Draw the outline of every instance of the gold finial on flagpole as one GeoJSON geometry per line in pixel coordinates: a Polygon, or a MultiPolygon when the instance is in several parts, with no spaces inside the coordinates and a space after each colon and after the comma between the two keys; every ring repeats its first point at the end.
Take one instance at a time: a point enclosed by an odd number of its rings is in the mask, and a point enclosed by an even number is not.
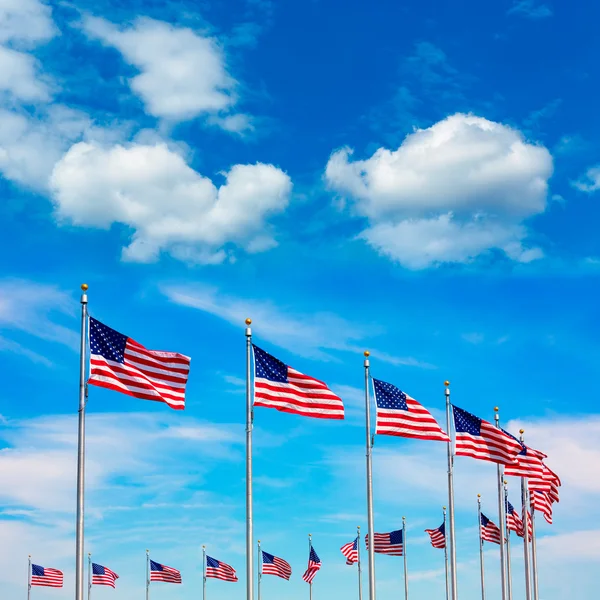
{"type": "Polygon", "coordinates": [[[494,407],[494,412],[498,412],[499,411],[499,407],[497,406],[494,407]]]}
{"type": "Polygon", "coordinates": [[[520,434],[524,434],[525,429],[524,431],[524,429],[521,429],[519,430],[520,434]]]}
{"type": "Polygon", "coordinates": [[[82,292],[86,292],[89,288],[88,284],[84,283],[80,285],[82,292]]]}
{"type": "Polygon", "coordinates": [[[364,351],[364,355],[367,359],[370,355],[370,351],[366,350],[364,351]]]}
{"type": "Polygon", "coordinates": [[[250,318],[246,318],[245,320],[245,324],[248,326],[250,326],[252,324],[252,320],[250,318]]]}

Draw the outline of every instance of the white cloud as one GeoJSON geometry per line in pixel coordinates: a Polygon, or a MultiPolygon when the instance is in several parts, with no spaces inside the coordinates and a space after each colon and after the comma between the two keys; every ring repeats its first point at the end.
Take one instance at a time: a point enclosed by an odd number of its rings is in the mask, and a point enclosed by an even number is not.
{"type": "Polygon", "coordinates": [[[136,67],[141,72],[130,80],[131,89],[142,99],[150,115],[177,122],[203,115],[219,116],[214,122],[228,131],[241,132],[252,126],[247,115],[227,115],[234,107],[238,99],[236,94],[237,82],[228,71],[223,51],[217,39],[197,33],[188,28],[176,27],[170,24],[146,18],[138,18],[131,27],[121,30],[104,19],[87,17],[82,24],[88,35],[118,49],[128,63],[136,67]]]}
{"type": "Polygon", "coordinates": [[[333,153],[326,167],[325,178],[330,188],[342,196],[351,199],[356,213],[368,219],[370,225],[360,236],[381,253],[412,269],[420,269],[446,262],[462,263],[470,261],[492,249],[499,249],[514,261],[527,262],[542,257],[541,249],[528,246],[526,240],[528,233],[524,220],[546,210],[548,181],[552,173],[552,157],[544,147],[527,142],[520,132],[505,125],[470,115],[455,114],[426,129],[418,130],[407,136],[399,148],[393,151],[381,147],[367,160],[351,160],[352,150],[344,148],[333,153]]]}
{"type": "Polygon", "coordinates": [[[596,165],[596,166],[589,168],[586,172],[584,176],[577,181],[573,182],[574,187],[578,189],[583,192],[590,193],[600,190],[600,165],[596,165]]]}
{"type": "Polygon", "coordinates": [[[28,46],[48,41],[57,34],[57,30],[52,20],[50,6],[38,0],[2,0],[0,7],[0,43],[10,42],[24,46],[28,46]]]}
{"type": "Polygon", "coordinates": [[[524,17],[532,19],[540,19],[550,17],[553,15],[552,9],[545,4],[538,4],[536,0],[515,0],[511,8],[507,12],[508,15],[512,15],[524,17]]]}
{"type": "Polygon", "coordinates": [[[287,174],[272,165],[258,163],[254,165],[235,165],[225,175],[225,183],[217,188],[213,182],[190,168],[181,156],[163,144],[150,145],[134,144],[105,148],[97,144],[79,143],[74,145],[56,165],[51,176],[51,187],[58,217],[78,225],[107,228],[114,223],[121,223],[134,229],[131,243],[123,251],[123,259],[140,262],[149,262],[157,259],[162,250],[182,260],[201,263],[220,263],[226,258],[225,244],[234,244],[251,252],[261,251],[276,244],[265,223],[270,215],[282,212],[288,205],[292,184],[287,174]]]}
{"type": "Polygon", "coordinates": [[[0,45],[0,92],[6,92],[16,99],[26,103],[38,101],[47,101],[50,96],[48,84],[38,74],[39,66],[37,61],[32,55],[9,48],[0,45]]]}

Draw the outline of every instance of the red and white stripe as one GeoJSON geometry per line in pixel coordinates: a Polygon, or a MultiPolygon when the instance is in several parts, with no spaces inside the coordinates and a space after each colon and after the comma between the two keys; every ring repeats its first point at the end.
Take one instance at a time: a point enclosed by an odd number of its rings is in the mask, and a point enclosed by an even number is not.
{"type": "Polygon", "coordinates": [[[486,526],[481,525],[480,530],[481,539],[488,542],[493,543],[500,545],[501,541],[501,533],[499,527],[489,520],[486,526]]]}
{"type": "Polygon", "coordinates": [[[544,469],[543,459],[547,457],[545,454],[539,451],[533,449],[526,446],[526,454],[519,454],[516,458],[516,462],[505,467],[504,475],[531,478],[539,478],[543,477],[544,469]]]}
{"type": "Polygon", "coordinates": [[[446,539],[444,533],[441,532],[439,527],[436,529],[427,529],[424,531],[430,535],[431,544],[434,548],[443,549],[446,547],[446,539]]]}
{"type": "Polygon", "coordinates": [[[59,570],[51,568],[43,568],[44,575],[36,575],[32,574],[31,579],[31,586],[45,587],[62,588],[64,578],[63,573],[59,570]]]}
{"type": "Polygon", "coordinates": [[[358,542],[356,539],[355,541],[344,544],[340,549],[343,555],[346,559],[346,565],[352,565],[358,561],[358,542]]]}
{"type": "MultiPolygon", "coordinates": [[[[374,538],[375,542],[374,547],[374,552],[377,553],[387,554],[393,556],[403,556],[403,542],[395,544],[391,544],[390,539],[390,534],[386,533],[382,534],[378,533],[374,533],[374,538]]],[[[369,539],[368,534],[365,537],[367,551],[369,548],[369,539]]]]}
{"type": "Polygon", "coordinates": [[[552,511],[552,504],[547,494],[547,493],[535,490],[530,492],[530,498],[531,506],[532,510],[536,510],[543,513],[544,518],[549,524],[553,524],[552,511]]]}
{"type": "Polygon", "coordinates": [[[344,419],[344,408],[342,400],[328,388],[324,382],[303,374],[288,366],[287,371],[288,382],[279,382],[271,381],[265,378],[255,377],[255,395],[254,405],[263,407],[274,408],[279,411],[311,417],[333,419],[344,419]]]}
{"type": "Polygon", "coordinates": [[[485,420],[481,420],[480,436],[472,435],[466,432],[456,432],[455,454],[459,456],[466,456],[481,460],[485,460],[502,464],[512,464],[521,450],[520,443],[516,440],[485,420]]]}
{"type": "Polygon", "coordinates": [[[507,512],[506,517],[507,528],[509,531],[513,531],[520,537],[524,537],[524,532],[523,521],[516,511],[512,513],[507,512]]]}
{"type": "Polygon", "coordinates": [[[176,569],[164,565],[160,565],[162,566],[162,570],[150,570],[150,581],[159,581],[163,582],[181,584],[182,582],[181,573],[176,569]]]}
{"type": "Polygon", "coordinates": [[[428,410],[424,408],[421,404],[410,396],[406,395],[405,401],[409,411],[403,410],[376,407],[376,434],[387,435],[428,440],[449,442],[450,438],[441,428],[428,410]]]}
{"type": "Polygon", "coordinates": [[[219,565],[216,567],[210,566],[207,562],[206,571],[206,578],[215,578],[223,581],[232,582],[238,582],[238,578],[235,569],[229,565],[220,561],[216,561],[219,565]]]}
{"type": "Polygon", "coordinates": [[[273,563],[266,563],[263,559],[262,570],[262,575],[273,575],[288,580],[290,579],[292,572],[291,566],[288,562],[283,559],[273,556],[273,563]]]}
{"type": "Polygon", "coordinates": [[[321,563],[314,563],[313,561],[309,561],[309,564],[307,569],[303,575],[302,578],[305,582],[311,584],[313,581],[317,573],[321,567],[321,563]]]}
{"type": "Polygon", "coordinates": [[[102,585],[109,586],[116,589],[116,581],[119,577],[116,573],[104,566],[104,574],[92,574],[92,585],[102,585]]]}
{"type": "Polygon", "coordinates": [[[190,358],[179,353],[149,350],[128,337],[124,354],[124,363],[106,359],[103,355],[91,354],[90,361],[90,384],[118,391],[137,398],[164,402],[174,409],[182,411],[185,407],[185,390],[189,372],[190,358]]]}

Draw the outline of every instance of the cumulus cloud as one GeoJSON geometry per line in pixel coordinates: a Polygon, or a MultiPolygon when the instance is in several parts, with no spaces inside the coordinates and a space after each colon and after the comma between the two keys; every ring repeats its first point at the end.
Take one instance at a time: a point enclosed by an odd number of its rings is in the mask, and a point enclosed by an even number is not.
{"type": "Polygon", "coordinates": [[[123,259],[147,263],[157,259],[162,250],[182,260],[203,263],[220,263],[227,257],[226,245],[233,244],[251,252],[262,251],[277,244],[265,224],[269,216],[283,211],[288,205],[292,184],[287,174],[270,164],[235,165],[224,175],[225,181],[220,187],[188,166],[182,157],[164,144],[146,145],[141,144],[119,145],[106,148],[97,144],[81,142],[73,146],[55,166],[50,183],[58,217],[77,225],[108,228],[114,223],[125,224],[134,230],[131,242],[123,251],[123,259]]]}
{"type": "Polygon", "coordinates": [[[0,43],[10,42],[26,46],[50,40],[58,32],[52,20],[50,6],[38,0],[3,0],[0,6],[0,43]]]}
{"type": "Polygon", "coordinates": [[[575,187],[581,191],[588,193],[594,192],[600,190],[600,165],[597,165],[588,169],[583,177],[573,183],[574,187],[575,187]]]}
{"type": "MultiPolygon", "coordinates": [[[[84,21],[84,29],[89,36],[119,50],[126,61],[137,68],[141,72],[130,80],[131,89],[142,99],[149,114],[176,122],[190,119],[202,115],[211,116],[230,113],[237,101],[237,82],[228,71],[223,51],[217,39],[197,33],[188,28],[175,27],[171,24],[147,18],[138,18],[130,28],[120,29],[104,19],[88,17],[84,21]]],[[[249,117],[240,115],[235,118],[229,117],[210,121],[229,131],[242,132],[252,126],[249,117]]]]}
{"type": "Polygon", "coordinates": [[[369,225],[360,236],[381,253],[411,269],[419,269],[447,262],[460,263],[468,262],[492,249],[502,250],[512,260],[527,262],[543,256],[541,249],[529,246],[526,241],[528,233],[524,220],[544,211],[547,203],[548,180],[552,173],[552,157],[546,148],[527,142],[519,131],[502,124],[471,115],[455,114],[426,129],[420,129],[407,136],[397,150],[380,148],[367,160],[352,160],[352,149],[344,148],[333,153],[326,167],[325,178],[329,188],[351,201],[355,213],[368,219],[369,225]]]}

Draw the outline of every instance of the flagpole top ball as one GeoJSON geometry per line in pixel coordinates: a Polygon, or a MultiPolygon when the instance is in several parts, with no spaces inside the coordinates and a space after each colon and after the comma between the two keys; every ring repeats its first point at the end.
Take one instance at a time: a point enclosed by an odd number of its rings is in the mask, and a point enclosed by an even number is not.
{"type": "Polygon", "coordinates": [[[447,388],[450,384],[450,383],[447,379],[445,382],[444,380],[444,384],[447,388]]]}
{"type": "Polygon", "coordinates": [[[252,322],[253,321],[249,318],[245,319],[245,324],[248,326],[250,326],[252,322]]]}
{"type": "Polygon", "coordinates": [[[494,409],[495,412],[498,412],[499,411],[499,407],[497,406],[495,406],[494,409]]]}
{"type": "Polygon", "coordinates": [[[87,291],[89,287],[88,284],[84,283],[85,284],[81,284],[81,289],[84,293],[85,292],[87,291]]]}
{"type": "Polygon", "coordinates": [[[482,496],[479,494],[477,494],[477,497],[479,498],[482,496]]]}
{"type": "Polygon", "coordinates": [[[447,507],[445,506],[443,506],[443,510],[446,510],[447,507]]]}
{"type": "Polygon", "coordinates": [[[364,355],[367,359],[370,355],[370,351],[366,350],[365,352],[364,350],[364,355]]]}
{"type": "Polygon", "coordinates": [[[520,429],[519,432],[520,434],[524,434],[525,429],[524,431],[524,429],[520,429]]]}

